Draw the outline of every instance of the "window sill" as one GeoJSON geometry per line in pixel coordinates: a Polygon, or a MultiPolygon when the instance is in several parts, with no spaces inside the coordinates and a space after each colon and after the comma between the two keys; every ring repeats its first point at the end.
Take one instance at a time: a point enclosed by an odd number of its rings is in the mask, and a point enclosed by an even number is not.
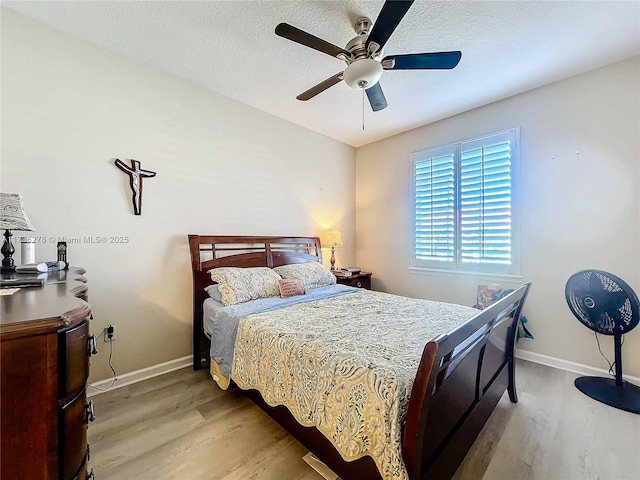
{"type": "Polygon", "coordinates": [[[522,276],[520,275],[487,272],[469,271],[463,271],[443,270],[425,267],[409,267],[408,270],[412,273],[426,275],[454,277],[460,278],[469,276],[482,277],[496,279],[510,280],[514,282],[522,282],[522,276]]]}

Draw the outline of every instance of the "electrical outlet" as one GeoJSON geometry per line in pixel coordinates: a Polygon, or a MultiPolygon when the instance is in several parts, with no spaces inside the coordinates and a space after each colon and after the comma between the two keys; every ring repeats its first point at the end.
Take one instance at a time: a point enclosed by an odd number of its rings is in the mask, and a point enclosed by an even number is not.
{"type": "Polygon", "coordinates": [[[104,341],[107,342],[111,341],[116,339],[116,326],[110,324],[104,327],[105,331],[104,337],[104,341]]]}

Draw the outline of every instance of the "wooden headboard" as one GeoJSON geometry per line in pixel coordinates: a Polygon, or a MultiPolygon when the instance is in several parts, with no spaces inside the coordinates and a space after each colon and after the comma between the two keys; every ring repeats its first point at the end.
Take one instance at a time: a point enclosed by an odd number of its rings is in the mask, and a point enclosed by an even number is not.
{"type": "Polygon", "coordinates": [[[213,268],[220,267],[267,267],[271,268],[287,264],[298,263],[304,263],[314,261],[322,262],[321,244],[318,237],[247,236],[224,236],[188,234],[190,248],[193,280],[193,356],[194,369],[201,369],[201,360],[207,353],[208,340],[204,334],[203,327],[203,303],[207,296],[204,288],[212,284],[210,276],[207,272],[213,268]]]}

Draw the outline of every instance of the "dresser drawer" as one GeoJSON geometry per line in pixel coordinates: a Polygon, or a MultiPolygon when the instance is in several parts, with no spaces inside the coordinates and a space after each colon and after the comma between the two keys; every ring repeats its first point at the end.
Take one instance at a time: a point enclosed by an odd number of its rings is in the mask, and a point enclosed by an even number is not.
{"type": "Polygon", "coordinates": [[[84,389],[72,400],[67,404],[60,408],[59,418],[60,448],[60,478],[64,480],[73,479],[85,462],[87,449],[87,418],[86,395],[84,389]]]}
{"type": "Polygon", "coordinates": [[[63,399],[77,391],[83,389],[86,383],[89,372],[88,339],[88,323],[86,320],[74,328],[60,333],[59,339],[60,345],[59,349],[60,353],[60,391],[59,398],[63,399]]]}

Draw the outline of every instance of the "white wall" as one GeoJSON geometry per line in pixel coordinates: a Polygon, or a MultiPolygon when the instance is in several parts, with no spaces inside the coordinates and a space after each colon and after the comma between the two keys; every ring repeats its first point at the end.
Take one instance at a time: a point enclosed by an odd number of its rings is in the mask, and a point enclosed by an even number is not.
{"type": "MultiPolygon", "coordinates": [[[[516,187],[520,200],[522,281],[531,281],[533,285],[525,312],[536,340],[521,340],[518,347],[538,353],[601,368],[609,368],[598,352],[593,333],[577,321],[568,308],[564,296],[564,286],[569,276],[578,270],[592,268],[609,271],[619,276],[640,294],[640,96],[640,66],[637,58],[587,73],[359,148],[356,163],[356,264],[374,272],[374,288],[409,296],[473,304],[477,283],[501,283],[506,289],[517,285],[497,278],[468,276],[460,277],[417,274],[408,271],[411,260],[412,207],[410,176],[412,152],[471,138],[517,126],[521,126],[521,177],[516,187]]],[[[623,349],[625,373],[640,377],[640,331],[639,327],[626,336],[623,349]]],[[[600,337],[604,352],[613,361],[612,338],[600,337]]]]}
{"type": "MultiPolygon", "coordinates": [[[[374,288],[404,295],[472,304],[477,283],[499,283],[508,288],[516,284],[489,277],[450,277],[409,273],[411,237],[410,153],[520,125],[521,129],[522,280],[534,282],[526,312],[535,340],[521,340],[519,348],[603,368],[592,333],[580,324],[568,310],[563,293],[567,277],[581,268],[601,268],[621,276],[640,294],[640,146],[639,61],[635,59],[594,71],[362,147],[355,153],[352,148],[101,48],[2,9],[0,190],[21,193],[38,237],[129,236],[129,244],[68,244],[71,262],[86,268],[95,315],[92,330],[97,333],[107,322],[118,325],[114,365],[122,373],[190,354],[191,284],[187,233],[310,235],[332,225],[342,228],[346,247],[337,250],[338,264],[356,264],[374,272],[374,288]],[[116,157],[137,159],[159,176],[145,181],[142,217],[133,216],[127,177],[112,164],[116,157]]],[[[625,372],[640,377],[640,327],[625,338],[625,372]]],[[[92,380],[109,377],[105,347],[92,363],[92,380]]],[[[37,245],[38,260],[55,259],[55,242],[37,245]]],[[[603,340],[604,351],[612,359],[611,339],[603,340]]]]}
{"type": "MultiPolygon", "coordinates": [[[[354,202],[355,150],[348,146],[136,62],[33,21],[2,8],[1,49],[1,191],[21,193],[38,237],[128,236],[128,244],[68,244],[68,254],[71,264],[86,267],[95,319],[90,329],[98,333],[106,323],[116,323],[115,366],[122,373],[191,354],[191,275],[187,233],[245,235],[312,235],[327,227],[340,227],[346,244],[337,252],[338,264],[354,263],[354,202]],[[144,181],[143,216],[133,216],[127,176],[114,166],[113,158],[133,158],[142,161],[142,167],[157,172],[157,177],[144,181]]],[[[92,380],[108,378],[105,343],[92,364],[92,380]]],[[[37,260],[55,260],[55,241],[37,245],[37,260]]]]}

